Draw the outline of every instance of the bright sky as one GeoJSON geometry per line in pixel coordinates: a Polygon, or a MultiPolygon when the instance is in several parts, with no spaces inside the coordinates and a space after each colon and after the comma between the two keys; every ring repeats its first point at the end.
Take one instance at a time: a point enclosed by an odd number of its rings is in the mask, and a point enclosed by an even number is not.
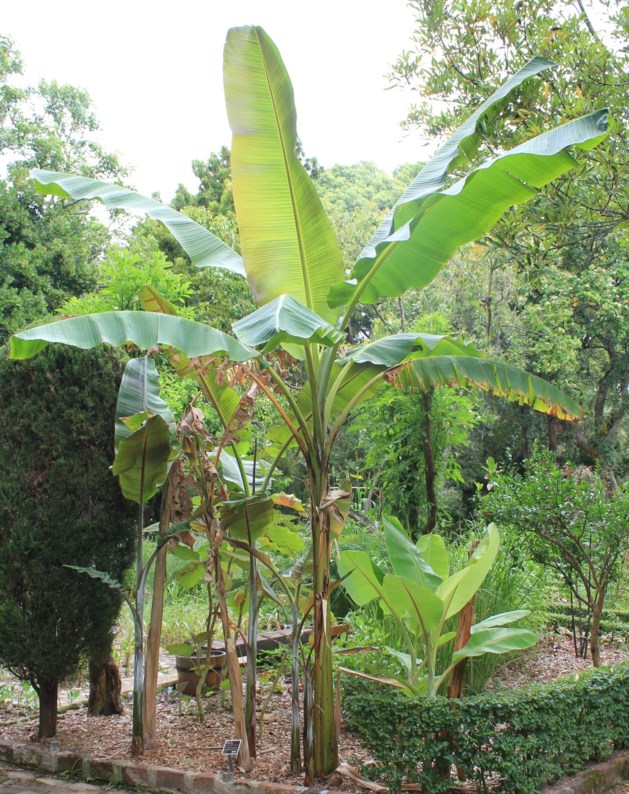
{"type": "Polygon", "coordinates": [[[131,181],[141,193],[161,192],[163,200],[170,200],[179,181],[196,188],[190,166],[192,159],[204,159],[231,140],[224,104],[222,81],[222,49],[228,27],[245,24],[261,24],[277,44],[293,81],[298,115],[298,130],[307,156],[316,156],[325,167],[371,160],[390,173],[397,164],[424,159],[427,152],[418,136],[404,138],[398,126],[412,100],[398,89],[388,90],[385,74],[403,48],[408,48],[414,20],[405,0],[210,0],[181,0],[177,3],[160,0],[57,0],[3,3],[0,32],[13,38],[22,54],[29,84],[44,78],[88,89],[103,129],[102,143],[135,169],[131,181]]]}

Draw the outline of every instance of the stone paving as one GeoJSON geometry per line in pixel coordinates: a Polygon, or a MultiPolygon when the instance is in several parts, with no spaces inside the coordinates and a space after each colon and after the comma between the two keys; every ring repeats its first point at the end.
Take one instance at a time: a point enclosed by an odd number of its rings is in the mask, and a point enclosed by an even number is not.
{"type": "Polygon", "coordinates": [[[101,794],[105,792],[113,793],[111,787],[71,781],[66,779],[47,776],[43,773],[14,767],[0,763],[0,794],[101,794]]]}

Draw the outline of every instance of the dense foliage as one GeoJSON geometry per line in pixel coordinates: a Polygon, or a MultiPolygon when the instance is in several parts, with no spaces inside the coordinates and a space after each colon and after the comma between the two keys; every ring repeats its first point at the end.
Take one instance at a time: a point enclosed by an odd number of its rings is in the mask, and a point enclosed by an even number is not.
{"type": "MultiPolygon", "coordinates": [[[[113,456],[113,421],[117,390],[123,367],[120,354],[111,350],[79,351],[65,347],[54,347],[29,364],[0,358],[0,403],[3,407],[3,432],[0,441],[0,661],[21,679],[30,681],[40,696],[40,719],[46,719],[45,708],[56,710],[56,684],[76,672],[79,662],[89,656],[104,661],[110,652],[113,626],[120,608],[120,594],[67,568],[66,564],[94,566],[120,579],[131,560],[133,522],[116,481],[109,470],[113,456]]],[[[54,733],[54,715],[48,715],[53,725],[42,726],[54,733]]]]}
{"type": "Polygon", "coordinates": [[[625,664],[614,670],[604,669],[553,683],[527,687],[522,690],[492,693],[458,700],[421,698],[416,700],[353,678],[345,682],[343,701],[347,726],[358,733],[369,749],[376,763],[364,770],[397,792],[403,780],[420,783],[422,791],[432,794],[449,791],[452,784],[446,771],[453,765],[461,768],[474,783],[477,791],[487,791],[486,785],[499,779],[498,791],[536,794],[547,783],[583,768],[588,762],[606,758],[614,750],[629,745],[629,729],[626,718],[629,708],[629,665],[625,664]]]}

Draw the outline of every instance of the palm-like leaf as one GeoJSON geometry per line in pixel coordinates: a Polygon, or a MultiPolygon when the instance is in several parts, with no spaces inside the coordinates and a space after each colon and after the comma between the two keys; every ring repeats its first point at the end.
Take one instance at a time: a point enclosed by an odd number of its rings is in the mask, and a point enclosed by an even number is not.
{"type": "Polygon", "coordinates": [[[224,78],[228,115],[233,134],[231,159],[234,200],[239,221],[240,237],[247,275],[258,303],[264,304],[283,294],[289,294],[334,325],[339,314],[327,305],[329,286],[344,279],[341,253],[312,181],[296,155],[296,116],[290,79],[277,49],[266,33],[259,26],[230,29],[225,47],[224,78]]]}
{"type": "Polygon", "coordinates": [[[338,306],[358,302],[373,303],[383,296],[398,296],[408,289],[424,287],[434,279],[459,247],[480,237],[490,229],[508,208],[528,200],[536,195],[537,189],[547,184],[575,165],[575,161],[565,150],[570,147],[591,148],[606,135],[607,111],[603,110],[569,123],[536,137],[482,165],[447,189],[437,191],[411,202],[413,209],[412,218],[399,223],[394,216],[391,235],[376,244],[374,250],[358,260],[350,274],[350,281],[334,286],[330,292],[330,305],[338,306]]]}
{"type": "Polygon", "coordinates": [[[186,252],[196,266],[202,268],[211,266],[225,269],[244,276],[244,270],[241,257],[231,248],[199,224],[171,208],[154,199],[146,197],[119,185],[114,185],[82,176],[34,169],[31,173],[39,192],[73,200],[99,200],[110,209],[140,210],[145,212],[148,217],[164,224],[186,252]]]}

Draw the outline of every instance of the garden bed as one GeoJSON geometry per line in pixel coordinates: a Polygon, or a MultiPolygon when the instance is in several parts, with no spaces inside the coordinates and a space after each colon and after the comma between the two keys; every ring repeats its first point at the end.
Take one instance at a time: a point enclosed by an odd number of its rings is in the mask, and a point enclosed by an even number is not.
{"type": "MultiPolygon", "coordinates": [[[[203,698],[206,710],[204,724],[198,718],[194,699],[180,698],[173,691],[163,690],[159,694],[157,731],[158,741],[155,747],[142,756],[142,763],[213,773],[227,770],[226,760],[221,754],[223,740],[233,737],[233,727],[228,694],[223,704],[219,693],[203,698]]],[[[109,717],[89,717],[85,707],[73,708],[59,715],[57,745],[59,749],[111,759],[130,760],[131,702],[129,698],[125,715],[109,717]]],[[[282,682],[281,690],[273,694],[263,720],[263,733],[251,779],[303,786],[303,777],[291,774],[289,764],[290,732],[290,678],[282,682]]],[[[546,681],[592,668],[588,660],[575,659],[569,639],[558,635],[552,635],[543,639],[536,648],[507,664],[493,680],[492,689],[519,686],[532,681],[546,681]]],[[[33,709],[6,701],[0,703],[0,738],[18,743],[33,741],[37,732],[37,719],[33,709]]],[[[370,754],[357,737],[343,730],[340,740],[340,760],[353,765],[370,762],[370,754]]],[[[620,645],[612,646],[606,645],[603,659],[605,664],[615,664],[629,657],[629,648],[620,645]]],[[[334,775],[325,783],[328,787],[348,792],[363,791],[360,785],[339,775],[334,775]]],[[[270,684],[260,686],[261,696],[265,695],[270,684]]],[[[163,679],[174,673],[172,668],[162,673],[163,679]]]]}

